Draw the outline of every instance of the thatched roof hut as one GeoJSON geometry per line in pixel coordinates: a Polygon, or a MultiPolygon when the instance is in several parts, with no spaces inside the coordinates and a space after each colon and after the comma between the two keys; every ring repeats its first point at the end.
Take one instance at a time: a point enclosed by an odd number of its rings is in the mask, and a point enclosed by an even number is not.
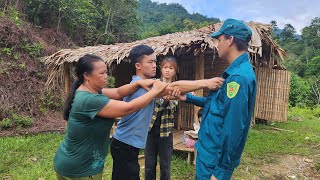
{"type": "MultiPolygon", "coordinates": [[[[217,44],[217,40],[210,38],[208,35],[221,27],[221,23],[212,26],[194,30],[193,31],[179,32],[156,37],[153,37],[146,39],[129,43],[120,43],[112,45],[107,45],[91,46],[75,49],[63,49],[45,58],[45,63],[49,70],[49,76],[47,85],[51,84],[53,79],[61,76],[65,64],[77,62],[80,57],[88,53],[97,55],[103,58],[106,64],[110,66],[115,61],[118,65],[121,61],[129,59],[129,53],[132,47],[141,44],[146,44],[152,47],[157,55],[166,55],[171,54],[179,56],[180,55],[192,52],[195,56],[207,49],[215,50],[215,45],[217,44]]],[[[253,30],[253,34],[249,50],[252,54],[254,66],[263,64],[271,67],[280,64],[276,61],[282,60],[285,54],[284,50],[280,48],[270,36],[271,27],[265,24],[249,22],[248,25],[253,30]]]]}
{"type": "MultiPolygon", "coordinates": [[[[141,44],[146,44],[152,47],[158,56],[175,55],[181,61],[179,66],[181,73],[180,79],[197,79],[206,78],[219,75],[228,65],[218,60],[216,50],[217,40],[210,38],[208,35],[220,28],[222,24],[218,23],[208,27],[184,32],[179,32],[137,41],[129,43],[120,43],[109,45],[90,46],[76,49],[67,49],[61,50],[45,58],[45,62],[49,70],[49,76],[46,85],[50,89],[64,80],[66,93],[68,94],[70,87],[70,68],[73,63],[77,62],[80,57],[86,54],[94,54],[102,57],[105,62],[110,68],[112,64],[119,65],[118,67],[124,73],[126,69],[122,70],[121,62],[129,62],[129,53],[132,47],[141,44]],[[206,68],[210,66],[214,68],[206,68]],[[195,68],[189,68],[193,66],[195,68]]],[[[252,29],[253,33],[252,39],[249,44],[249,51],[251,56],[251,60],[254,67],[265,67],[269,69],[276,67],[281,69],[279,61],[283,60],[285,53],[270,36],[271,26],[259,23],[249,22],[248,26],[252,29]]],[[[180,121],[183,117],[195,117],[196,111],[193,111],[193,107],[184,107],[179,109],[188,108],[187,112],[192,113],[184,116],[179,110],[180,121]]],[[[200,91],[196,94],[202,95],[207,92],[200,91]]],[[[130,80],[130,76],[116,79],[126,79],[130,80]]],[[[188,122],[187,128],[192,124],[188,122]]]]}

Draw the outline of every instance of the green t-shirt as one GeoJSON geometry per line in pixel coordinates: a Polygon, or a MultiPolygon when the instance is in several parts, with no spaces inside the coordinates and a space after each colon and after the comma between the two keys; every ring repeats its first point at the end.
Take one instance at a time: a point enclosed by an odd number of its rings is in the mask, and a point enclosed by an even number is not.
{"type": "Polygon", "coordinates": [[[110,142],[109,136],[111,128],[115,119],[104,118],[97,116],[98,112],[111,100],[102,94],[95,94],[85,91],[76,90],[66,130],[66,135],[55,155],[54,160],[54,165],[55,171],[61,175],[71,177],[75,177],[88,176],[100,173],[103,171],[105,159],[107,155],[110,142]]]}

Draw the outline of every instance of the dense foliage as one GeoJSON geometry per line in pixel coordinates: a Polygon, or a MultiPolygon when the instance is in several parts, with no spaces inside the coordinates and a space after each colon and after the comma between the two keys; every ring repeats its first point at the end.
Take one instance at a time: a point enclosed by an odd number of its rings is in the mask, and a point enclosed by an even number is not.
{"type": "Polygon", "coordinates": [[[189,14],[186,9],[179,4],[161,4],[147,0],[60,0],[23,0],[25,8],[23,10],[29,21],[38,26],[54,28],[57,31],[62,31],[72,38],[74,42],[81,46],[87,45],[106,44],[121,42],[130,42],[139,39],[171,33],[179,31],[189,30],[207,25],[220,20],[213,18],[209,18],[197,13],[189,14]]]}
{"type": "Polygon", "coordinates": [[[25,13],[27,14],[29,21],[39,26],[56,28],[57,31],[61,30],[71,37],[79,45],[92,45],[100,43],[105,44],[116,42],[134,41],[137,38],[139,22],[137,15],[138,1],[118,0],[42,0],[22,0],[26,3],[25,13]]]}
{"type": "Polygon", "coordinates": [[[307,26],[302,29],[301,36],[296,35],[296,30],[292,25],[288,24],[285,25],[284,29],[280,30],[277,26],[277,21],[272,21],[271,23],[273,27],[273,36],[286,51],[288,55],[284,62],[284,66],[293,73],[291,82],[290,103],[293,106],[307,106],[318,105],[319,107],[320,101],[320,34],[320,17],[316,17],[311,20],[311,24],[307,26]]]}
{"type": "Polygon", "coordinates": [[[176,3],[170,4],[152,2],[149,0],[139,0],[140,5],[138,9],[138,13],[142,23],[140,35],[141,38],[146,38],[152,36],[156,36],[179,31],[183,31],[190,30],[212,24],[221,21],[216,18],[208,18],[198,13],[189,14],[185,8],[181,5],[176,3]]]}

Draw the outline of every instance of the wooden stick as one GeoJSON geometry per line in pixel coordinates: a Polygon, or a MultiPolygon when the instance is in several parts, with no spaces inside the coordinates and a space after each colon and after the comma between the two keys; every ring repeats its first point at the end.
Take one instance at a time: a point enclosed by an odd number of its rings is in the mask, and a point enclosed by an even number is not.
{"type": "Polygon", "coordinates": [[[270,129],[272,129],[280,131],[293,132],[295,131],[289,130],[278,128],[273,127],[270,129]]]}

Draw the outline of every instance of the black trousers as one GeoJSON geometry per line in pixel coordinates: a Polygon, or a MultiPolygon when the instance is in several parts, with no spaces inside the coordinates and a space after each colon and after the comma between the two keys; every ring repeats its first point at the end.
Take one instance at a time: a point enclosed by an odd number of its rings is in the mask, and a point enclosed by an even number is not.
{"type": "Polygon", "coordinates": [[[140,167],[138,161],[139,149],[127,144],[120,141],[114,138],[113,138],[111,142],[110,149],[113,160],[112,180],[138,180],[140,179],[139,175],[140,171],[140,167]]]}
{"type": "Polygon", "coordinates": [[[156,178],[156,174],[157,158],[159,154],[160,164],[160,180],[170,180],[171,162],[173,150],[173,138],[172,133],[167,137],[160,137],[160,126],[158,125],[154,125],[150,131],[149,130],[145,151],[145,180],[155,180],[156,178]]]}

